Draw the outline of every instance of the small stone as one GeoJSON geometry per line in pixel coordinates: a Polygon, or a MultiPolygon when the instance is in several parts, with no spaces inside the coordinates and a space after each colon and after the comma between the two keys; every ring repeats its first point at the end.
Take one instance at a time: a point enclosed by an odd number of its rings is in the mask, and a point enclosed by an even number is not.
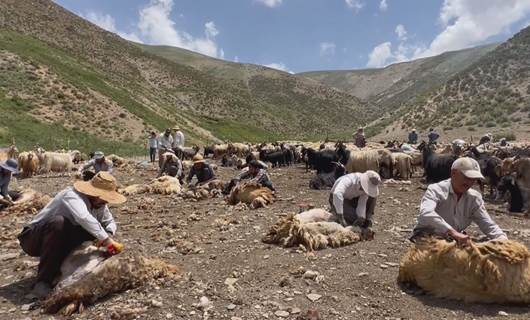
{"type": "Polygon", "coordinates": [[[308,294],[306,296],[310,301],[314,302],[320,299],[322,296],[318,294],[312,293],[308,294]]]}
{"type": "Polygon", "coordinates": [[[225,307],[229,310],[234,310],[236,307],[236,305],[234,304],[230,304],[225,307]]]}
{"type": "Polygon", "coordinates": [[[284,318],[288,317],[289,316],[289,312],[281,310],[279,310],[274,313],[277,317],[284,318]]]}
{"type": "Polygon", "coordinates": [[[297,307],[293,308],[292,307],[291,313],[293,314],[297,314],[301,313],[301,309],[299,308],[295,308],[297,307]]]}
{"type": "Polygon", "coordinates": [[[498,314],[500,316],[508,316],[509,314],[508,313],[503,311],[499,311],[498,314]]]}
{"type": "Polygon", "coordinates": [[[383,269],[387,269],[388,267],[389,266],[385,264],[381,264],[380,267],[383,269]]]}
{"type": "Polygon", "coordinates": [[[173,318],[173,314],[172,313],[168,313],[164,316],[168,319],[169,319],[173,318]]]}
{"type": "Polygon", "coordinates": [[[361,277],[368,276],[370,274],[366,272],[362,272],[360,273],[356,276],[361,277]]]}
{"type": "Polygon", "coordinates": [[[229,286],[233,286],[238,280],[237,278],[226,278],[225,282],[224,283],[224,284],[229,286]]]}
{"type": "Polygon", "coordinates": [[[265,255],[264,257],[263,255],[263,259],[269,259],[270,256],[269,255],[265,255]]]}
{"type": "Polygon", "coordinates": [[[200,299],[198,306],[201,309],[206,310],[211,308],[211,303],[209,299],[205,296],[202,296],[200,299]]]}
{"type": "Polygon", "coordinates": [[[151,300],[151,304],[152,306],[157,307],[159,308],[163,306],[163,303],[161,301],[153,300],[155,299],[151,300]]]}
{"type": "Polygon", "coordinates": [[[30,304],[25,304],[21,306],[21,310],[24,311],[29,311],[33,309],[35,305],[35,303],[28,303],[30,304]]]}
{"type": "Polygon", "coordinates": [[[303,274],[303,278],[306,279],[312,279],[312,280],[316,279],[316,278],[319,274],[318,272],[310,270],[307,271],[303,274]]]}

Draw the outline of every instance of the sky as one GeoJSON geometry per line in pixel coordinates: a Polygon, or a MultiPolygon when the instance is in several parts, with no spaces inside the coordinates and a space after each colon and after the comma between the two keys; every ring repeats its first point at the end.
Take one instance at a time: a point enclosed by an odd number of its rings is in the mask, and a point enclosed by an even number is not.
{"type": "Polygon", "coordinates": [[[321,70],[379,68],[394,63],[406,61],[493,42],[505,41],[523,28],[530,25],[530,0],[89,0],[54,0],[57,4],[109,31],[113,32],[126,39],[147,44],[176,46],[225,60],[263,65],[293,73],[321,70]]]}

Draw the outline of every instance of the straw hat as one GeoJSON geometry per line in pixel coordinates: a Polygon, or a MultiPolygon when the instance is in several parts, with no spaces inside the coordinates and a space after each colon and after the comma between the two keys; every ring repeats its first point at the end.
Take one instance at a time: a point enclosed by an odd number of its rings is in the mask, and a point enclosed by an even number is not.
{"type": "Polygon", "coordinates": [[[90,181],[78,181],[74,183],[74,189],[83,194],[90,196],[97,197],[111,204],[120,204],[125,202],[126,200],[125,196],[122,195],[117,192],[117,181],[109,172],[101,171],[94,176],[90,181]]]}
{"type": "Polygon", "coordinates": [[[192,160],[194,164],[199,163],[203,163],[205,162],[203,158],[204,157],[199,154],[195,154],[197,155],[193,156],[192,160]]]}
{"type": "Polygon", "coordinates": [[[361,186],[365,193],[369,196],[375,198],[379,195],[379,189],[378,187],[381,182],[381,178],[380,178],[379,174],[374,171],[370,170],[367,171],[361,175],[360,179],[361,183],[361,186]]]}
{"type": "Polygon", "coordinates": [[[179,126],[175,126],[174,125],[173,130],[177,131],[181,129],[180,128],[179,126]]]}

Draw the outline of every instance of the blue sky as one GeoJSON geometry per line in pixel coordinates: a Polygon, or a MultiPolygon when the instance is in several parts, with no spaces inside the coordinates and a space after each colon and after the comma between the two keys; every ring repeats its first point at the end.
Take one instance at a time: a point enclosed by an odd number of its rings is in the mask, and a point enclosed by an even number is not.
{"type": "Polygon", "coordinates": [[[505,40],[530,23],[530,0],[90,0],[54,0],[60,5],[108,30],[128,39],[149,44],[163,44],[181,47],[226,60],[266,65],[291,72],[338,69],[358,69],[370,67],[382,67],[392,63],[399,62],[492,42],[505,40]]]}

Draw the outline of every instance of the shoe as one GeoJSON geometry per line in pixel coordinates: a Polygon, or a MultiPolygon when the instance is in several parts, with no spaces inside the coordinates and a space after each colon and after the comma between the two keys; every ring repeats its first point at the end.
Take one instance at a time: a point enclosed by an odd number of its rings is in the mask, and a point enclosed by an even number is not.
{"type": "Polygon", "coordinates": [[[45,298],[50,293],[52,288],[51,289],[50,285],[44,282],[37,282],[34,286],[31,292],[33,295],[40,299],[43,298],[45,298]]]}

